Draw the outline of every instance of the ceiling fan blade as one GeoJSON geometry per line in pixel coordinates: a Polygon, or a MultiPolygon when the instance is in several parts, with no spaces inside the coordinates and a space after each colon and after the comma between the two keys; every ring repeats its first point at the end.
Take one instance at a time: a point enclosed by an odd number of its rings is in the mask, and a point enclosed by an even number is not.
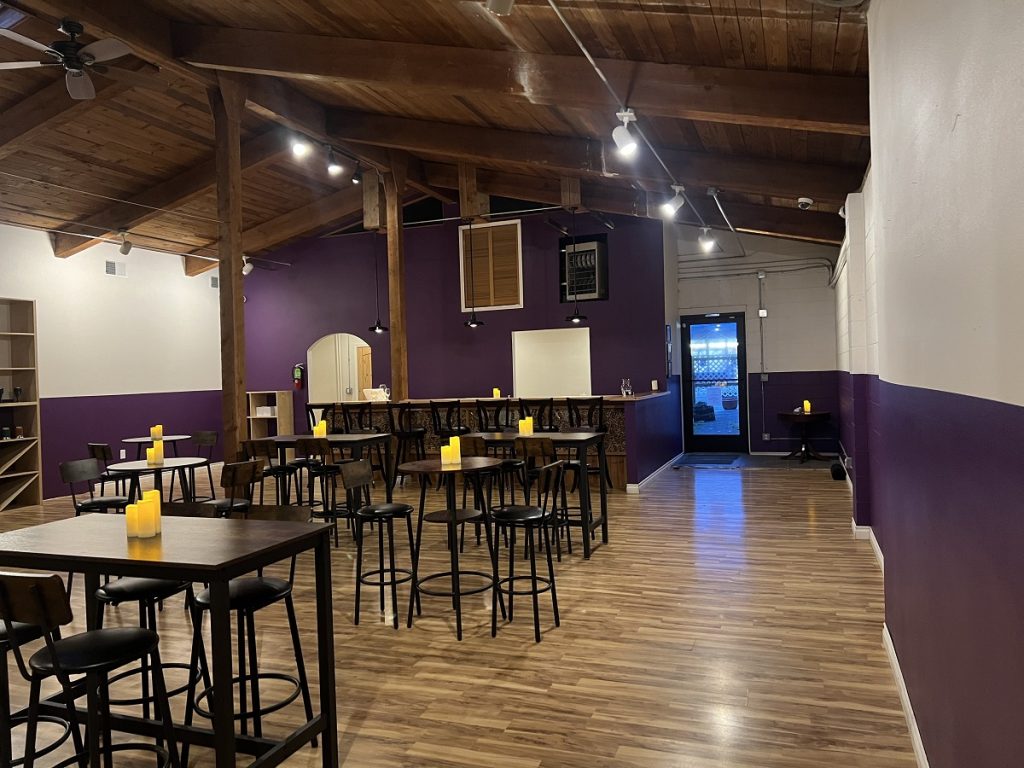
{"type": "Polygon", "coordinates": [[[79,100],[89,100],[95,98],[95,88],[88,74],[84,72],[68,71],[66,74],[66,83],[68,91],[72,99],[79,100]]]}
{"type": "Polygon", "coordinates": [[[56,62],[16,61],[18,62],[0,62],[0,70],[9,70],[35,68],[56,65],[56,62]]]}
{"type": "Polygon", "coordinates": [[[56,55],[54,51],[48,46],[40,43],[32,39],[6,28],[0,27],[0,37],[5,37],[11,40],[40,51],[46,52],[52,55],[56,55]]]}
{"type": "Polygon", "coordinates": [[[79,55],[85,59],[90,59],[96,62],[109,61],[130,54],[131,50],[126,44],[119,40],[112,38],[108,38],[93,42],[87,45],[79,51],[79,55]]]}

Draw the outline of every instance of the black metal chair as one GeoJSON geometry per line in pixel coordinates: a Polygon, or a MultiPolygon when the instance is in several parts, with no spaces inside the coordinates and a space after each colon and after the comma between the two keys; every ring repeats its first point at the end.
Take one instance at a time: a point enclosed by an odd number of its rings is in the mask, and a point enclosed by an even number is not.
{"type": "MultiPolygon", "coordinates": [[[[337,523],[342,518],[349,524],[352,510],[345,504],[339,506],[337,502],[337,481],[341,471],[341,464],[351,460],[336,461],[330,442],[325,438],[300,438],[296,443],[296,455],[302,457],[307,461],[309,517],[337,523]],[[320,489],[320,501],[316,500],[314,489],[318,484],[320,489]]],[[[335,547],[339,546],[339,532],[336,524],[335,531],[335,547]]]]}
{"type": "Polygon", "coordinates": [[[407,461],[424,459],[426,455],[425,450],[425,444],[426,428],[416,425],[415,414],[411,403],[397,403],[389,402],[387,408],[389,427],[389,431],[397,439],[397,447],[395,461],[396,467],[407,461]]]}
{"type": "Polygon", "coordinates": [[[260,463],[256,461],[241,462],[224,464],[221,473],[220,484],[225,493],[223,498],[205,502],[216,509],[221,517],[226,517],[234,512],[243,511],[251,505],[255,489],[255,485],[260,479],[260,463]]]}
{"type": "Polygon", "coordinates": [[[113,461],[113,452],[111,446],[106,443],[87,443],[87,450],[90,458],[95,458],[103,464],[103,473],[100,479],[100,494],[105,495],[105,482],[114,482],[114,494],[126,496],[128,492],[128,483],[131,476],[124,473],[112,472],[108,469],[108,465],[113,461]]]}
{"type": "Polygon", "coordinates": [[[76,516],[86,513],[107,512],[112,509],[122,513],[129,503],[128,496],[97,496],[94,491],[94,484],[103,481],[104,467],[97,458],[89,458],[60,463],[59,470],[61,479],[69,488],[76,516]],[[80,488],[84,483],[85,489],[80,488]]]}
{"type": "MultiPolygon", "coordinates": [[[[347,402],[341,404],[341,408],[345,432],[351,434],[377,434],[382,431],[374,422],[374,411],[372,401],[364,402],[347,402]]],[[[374,452],[376,460],[370,459],[374,471],[379,472],[383,479],[384,475],[384,456],[381,444],[376,444],[374,452]]]]}
{"type": "Polygon", "coordinates": [[[582,514],[579,506],[569,507],[565,483],[566,474],[578,475],[580,466],[578,461],[559,460],[551,438],[541,436],[534,437],[517,438],[515,442],[515,455],[525,463],[521,476],[524,486],[525,506],[532,505],[532,491],[536,490],[536,506],[545,506],[549,490],[541,480],[545,469],[557,463],[560,467],[557,475],[558,485],[551,509],[552,514],[549,521],[556,534],[557,552],[558,560],[561,561],[561,541],[563,530],[567,541],[568,553],[572,554],[572,544],[570,526],[582,527],[582,514]],[[570,513],[575,513],[577,519],[573,519],[570,513]]]}
{"type": "Polygon", "coordinates": [[[513,409],[511,400],[507,398],[496,400],[476,400],[477,432],[499,432],[516,430],[512,423],[512,415],[513,409]]]}
{"type": "MultiPolygon", "coordinates": [[[[61,628],[71,623],[74,617],[60,576],[0,573],[0,615],[19,670],[30,686],[26,742],[34,745],[40,714],[41,686],[46,679],[57,678],[69,717],[76,756],[57,764],[61,766],[103,756],[106,765],[111,766],[113,752],[144,750],[157,753],[159,765],[177,768],[180,764],[159,652],[159,635],[147,628],[114,628],[93,630],[62,638],[61,628]],[[134,743],[113,745],[111,736],[109,674],[144,657],[148,660],[162,732],[163,744],[134,743]],[[89,712],[89,726],[83,743],[74,702],[84,689],[75,686],[70,677],[85,675],[85,690],[99,691],[99,710],[89,712]],[[22,637],[15,625],[29,625],[40,633],[45,645],[26,660],[22,651],[22,637]]],[[[25,768],[32,768],[36,755],[30,750],[24,761],[25,768]]]]}
{"type": "MultiPolygon", "coordinates": [[[[602,396],[595,397],[566,398],[567,412],[570,431],[608,433],[608,428],[604,420],[604,400],[602,396]]],[[[610,473],[606,465],[605,476],[607,486],[612,489],[612,482],[610,473]]],[[[593,474],[600,474],[600,467],[596,465],[588,467],[588,473],[593,474]]]]}
{"type": "Polygon", "coordinates": [[[265,439],[243,441],[242,446],[248,460],[260,462],[261,466],[259,500],[260,505],[264,504],[264,483],[267,478],[273,478],[275,482],[276,498],[277,503],[281,505],[288,505],[290,501],[291,487],[298,474],[298,467],[288,464],[277,463],[277,446],[273,440],[265,439]]]}
{"type": "Polygon", "coordinates": [[[338,407],[336,403],[307,403],[305,409],[307,417],[307,421],[311,430],[315,427],[320,420],[326,421],[328,428],[328,433],[336,433],[343,429],[343,425],[339,424],[337,419],[338,407]]]}
{"type": "Polygon", "coordinates": [[[553,397],[544,399],[519,399],[519,418],[524,419],[530,417],[534,418],[534,431],[538,433],[556,432],[560,430],[557,424],[553,397]]]}
{"type": "Polygon", "coordinates": [[[460,436],[470,432],[469,427],[462,423],[462,408],[461,401],[455,400],[436,401],[432,400],[429,403],[433,431],[440,440],[447,440],[454,436],[460,436]]]}

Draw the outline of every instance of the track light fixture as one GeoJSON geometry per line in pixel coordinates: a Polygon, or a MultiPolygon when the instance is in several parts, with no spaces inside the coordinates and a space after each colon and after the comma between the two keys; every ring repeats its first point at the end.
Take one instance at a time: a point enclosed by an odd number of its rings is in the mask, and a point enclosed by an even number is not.
{"type": "Polygon", "coordinates": [[[613,130],[612,135],[613,140],[616,145],[618,153],[621,157],[630,158],[636,154],[638,148],[638,144],[636,139],[629,130],[629,122],[636,122],[636,116],[634,112],[631,108],[624,108],[616,113],[616,117],[623,123],[613,130]]]}
{"type": "Polygon", "coordinates": [[[301,136],[293,136],[291,140],[291,148],[294,158],[301,159],[309,155],[312,150],[312,146],[306,138],[301,136]]]}
{"type": "Polygon", "coordinates": [[[330,176],[335,177],[341,175],[344,169],[343,165],[339,162],[334,152],[333,148],[328,147],[327,160],[327,171],[330,176]]]}
{"type": "MultiPolygon", "coordinates": [[[[566,271],[567,287],[567,292],[571,285],[574,303],[574,311],[572,315],[566,317],[566,321],[578,325],[587,319],[585,315],[580,315],[578,300],[578,295],[576,285],[575,272],[568,269],[566,271]]],[[[576,227],[575,220],[576,208],[571,208],[571,244],[573,256],[575,257],[576,251],[576,227]]]]}
{"type": "Polygon", "coordinates": [[[119,248],[120,254],[127,256],[131,251],[133,247],[133,243],[127,238],[127,231],[121,230],[117,233],[120,237],[121,241],[119,248]]]}
{"type": "Polygon", "coordinates": [[[506,16],[510,15],[513,9],[515,0],[486,0],[485,8],[496,16],[506,16]]]}
{"type": "Polygon", "coordinates": [[[247,257],[243,255],[242,260],[242,267],[241,271],[243,276],[247,276],[253,272],[254,265],[247,257]]]}
{"type": "Polygon", "coordinates": [[[712,236],[710,227],[702,227],[698,242],[702,250],[706,253],[710,253],[715,247],[717,243],[714,237],[712,236]]]}
{"type": "Polygon", "coordinates": [[[380,318],[379,291],[379,283],[378,260],[376,252],[376,244],[380,237],[379,232],[375,234],[374,241],[373,255],[374,265],[375,291],[376,317],[376,321],[374,325],[369,327],[368,330],[377,334],[382,334],[388,331],[387,327],[382,325],[380,318]]]}
{"type": "Polygon", "coordinates": [[[675,193],[673,197],[662,204],[660,208],[662,214],[665,218],[672,219],[680,208],[684,205],[685,201],[683,196],[684,186],[675,184],[671,186],[675,193]]]}
{"type": "Polygon", "coordinates": [[[362,172],[357,164],[351,180],[352,185],[360,185],[362,181],[362,172]]]}

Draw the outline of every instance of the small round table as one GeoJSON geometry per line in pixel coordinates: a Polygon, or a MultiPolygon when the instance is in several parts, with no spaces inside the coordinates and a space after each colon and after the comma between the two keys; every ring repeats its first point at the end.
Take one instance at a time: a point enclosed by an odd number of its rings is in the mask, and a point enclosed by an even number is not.
{"type": "MultiPolygon", "coordinates": [[[[412,627],[414,607],[420,604],[419,594],[451,598],[456,614],[457,640],[462,640],[461,596],[483,592],[495,589],[497,582],[497,561],[489,515],[486,509],[486,501],[482,503],[484,515],[483,519],[491,565],[491,572],[461,570],[459,566],[458,528],[461,523],[456,505],[456,477],[462,473],[473,477],[477,498],[484,500],[479,485],[479,473],[491,471],[501,466],[502,460],[491,457],[474,457],[466,456],[457,464],[442,465],[439,459],[427,459],[403,463],[397,469],[398,473],[419,476],[421,489],[418,520],[412,562],[413,574],[407,625],[412,627]],[[452,570],[420,577],[417,573],[428,482],[428,477],[439,473],[445,481],[448,538],[452,570]],[[443,590],[425,586],[428,582],[445,577],[451,577],[451,590],[443,590]],[[465,589],[461,585],[461,576],[474,576],[483,579],[483,585],[465,589]]],[[[502,599],[502,614],[505,606],[502,599]]]]}
{"type": "Polygon", "coordinates": [[[171,457],[165,459],[162,465],[151,465],[145,460],[127,461],[109,465],[108,470],[114,472],[123,473],[131,476],[129,488],[129,503],[134,503],[141,494],[139,479],[142,475],[152,473],[154,477],[154,488],[160,492],[162,498],[163,491],[162,476],[165,471],[177,471],[185,501],[189,502],[193,500],[193,492],[189,484],[187,469],[204,465],[208,460],[203,457],[171,457]]]}
{"type": "Polygon", "coordinates": [[[827,411],[812,411],[808,413],[801,411],[783,411],[778,413],[778,417],[781,421],[798,425],[800,433],[800,447],[784,457],[784,460],[799,459],[800,463],[804,463],[809,460],[830,461],[830,459],[817,453],[810,445],[808,435],[809,428],[815,424],[827,423],[831,418],[831,413],[827,411]]]}
{"type": "MultiPolygon", "coordinates": [[[[125,444],[132,444],[136,445],[137,451],[136,459],[142,459],[143,455],[142,451],[144,447],[151,446],[153,442],[152,438],[148,437],[136,437],[124,438],[120,441],[125,444]]],[[[192,435],[167,435],[162,438],[163,442],[170,444],[175,456],[178,456],[178,451],[176,443],[182,441],[190,439],[192,435]]]]}

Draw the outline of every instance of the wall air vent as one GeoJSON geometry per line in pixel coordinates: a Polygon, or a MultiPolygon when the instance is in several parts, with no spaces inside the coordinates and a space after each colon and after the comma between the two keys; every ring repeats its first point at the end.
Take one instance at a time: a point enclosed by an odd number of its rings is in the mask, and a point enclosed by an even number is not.
{"type": "Polygon", "coordinates": [[[218,289],[219,287],[219,277],[215,275],[210,277],[210,284],[211,288],[218,289]]]}
{"type": "Polygon", "coordinates": [[[105,260],[105,274],[109,276],[126,277],[126,262],[118,262],[110,260],[105,260]]]}

